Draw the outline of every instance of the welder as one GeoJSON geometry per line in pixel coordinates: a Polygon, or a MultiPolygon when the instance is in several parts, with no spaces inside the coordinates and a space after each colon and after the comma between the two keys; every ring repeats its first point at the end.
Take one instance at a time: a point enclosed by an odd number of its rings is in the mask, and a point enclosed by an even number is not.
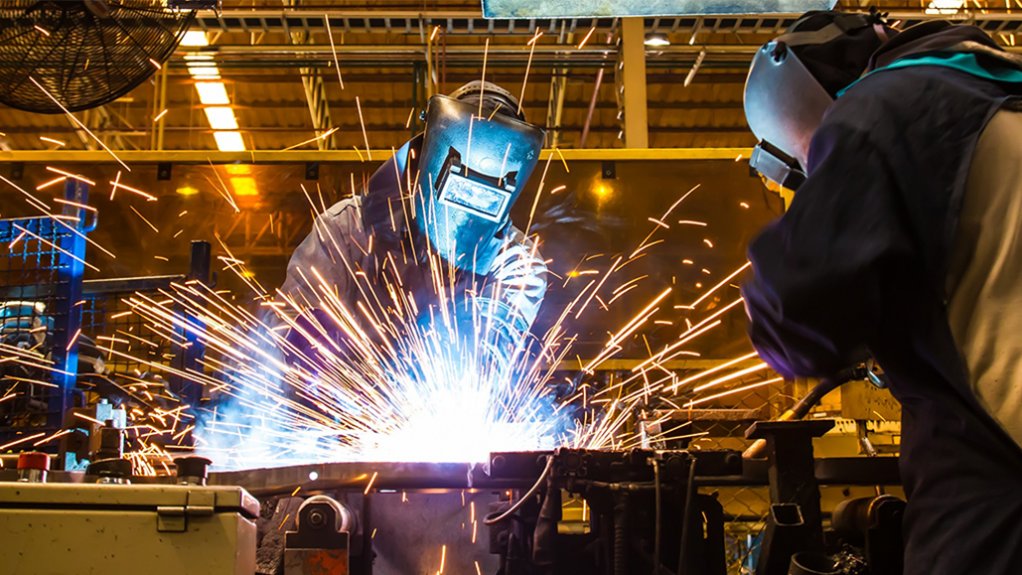
{"type": "Polygon", "coordinates": [[[907,496],[905,572],[911,574],[1018,573],[1022,560],[1022,232],[1022,59],[1010,55],[979,28],[933,20],[897,32],[878,15],[810,12],[755,54],[744,93],[747,121],[759,141],[750,162],[766,178],[795,191],[787,212],[758,236],[748,249],[755,276],[743,288],[752,341],[763,358],[784,376],[831,378],[870,355],[880,363],[903,410],[900,469],[907,496]]]}
{"type": "Polygon", "coordinates": [[[413,294],[417,314],[412,329],[443,334],[435,340],[475,346],[482,362],[506,364],[521,350],[546,292],[546,266],[533,241],[512,224],[510,214],[537,164],[545,131],[526,122],[517,98],[494,83],[473,81],[446,95],[432,96],[423,115],[425,130],[402,147],[369,178],[366,192],[338,202],[317,218],[313,229],[292,255],[281,291],[302,306],[315,309],[323,295],[313,270],[326,280],[327,288],[354,310],[359,300],[374,309],[382,302],[394,301],[387,291],[390,286],[413,294]]]}

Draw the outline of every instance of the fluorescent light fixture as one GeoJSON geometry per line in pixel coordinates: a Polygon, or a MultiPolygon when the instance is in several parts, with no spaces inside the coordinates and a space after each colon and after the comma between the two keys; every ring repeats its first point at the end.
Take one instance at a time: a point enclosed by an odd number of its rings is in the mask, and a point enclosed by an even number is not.
{"type": "Polygon", "coordinates": [[[221,78],[219,70],[216,66],[189,66],[188,69],[193,78],[197,80],[216,80],[221,78]]]}
{"type": "Polygon", "coordinates": [[[925,11],[928,14],[956,14],[964,5],[966,0],[932,0],[925,11]]]}
{"type": "Polygon", "coordinates": [[[245,151],[245,145],[240,132],[234,131],[215,131],[214,135],[219,151],[245,151]]]}
{"type": "Polygon", "coordinates": [[[208,39],[206,33],[200,30],[191,30],[186,31],[180,43],[181,46],[205,46],[209,45],[208,39]]]}
{"type": "Polygon", "coordinates": [[[198,93],[201,104],[206,105],[217,105],[221,106],[230,104],[230,100],[227,93],[223,82],[197,82],[195,86],[198,93]]]}
{"type": "Polygon", "coordinates": [[[255,179],[251,177],[231,177],[229,180],[235,195],[240,197],[247,196],[253,196],[258,195],[258,190],[255,179]]]}
{"type": "Polygon", "coordinates": [[[238,130],[238,125],[237,120],[233,109],[229,107],[207,107],[204,110],[210,125],[215,130],[238,130]]]}
{"type": "Polygon", "coordinates": [[[482,0],[484,18],[560,18],[573,17],[578,18],[640,16],[673,16],[727,14],[800,14],[810,10],[831,10],[837,0],[775,0],[768,2],[757,0],[580,0],[565,1],[545,0],[482,0]]]}
{"type": "Polygon", "coordinates": [[[670,41],[665,34],[657,33],[654,33],[647,35],[644,42],[645,46],[655,48],[670,46],[670,41]]]}
{"type": "Polygon", "coordinates": [[[192,65],[193,61],[213,60],[214,58],[213,54],[202,52],[193,52],[184,54],[183,59],[188,61],[188,65],[192,65]]]}

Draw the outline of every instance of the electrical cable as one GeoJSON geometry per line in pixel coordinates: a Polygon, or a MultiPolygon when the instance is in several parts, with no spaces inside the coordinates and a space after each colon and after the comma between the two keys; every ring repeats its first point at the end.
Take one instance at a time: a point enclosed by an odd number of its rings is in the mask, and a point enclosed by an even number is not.
{"type": "Polygon", "coordinates": [[[692,509],[694,493],[696,491],[695,480],[696,459],[692,457],[689,467],[688,480],[686,487],[685,507],[683,511],[683,518],[681,538],[678,561],[677,570],[678,575],[687,574],[685,568],[685,563],[687,547],[689,536],[692,509]]]}
{"type": "Polygon", "coordinates": [[[655,521],[654,544],[653,575],[658,575],[661,569],[661,529],[662,525],[661,492],[661,484],[660,475],[659,462],[655,457],[651,460],[654,472],[655,494],[655,521]]]}
{"type": "Polygon", "coordinates": [[[537,492],[544,482],[552,469],[553,463],[553,456],[547,456],[545,468],[536,482],[518,501],[514,503],[506,510],[502,512],[496,512],[496,516],[492,513],[483,519],[483,523],[488,526],[496,524],[504,520],[519,509],[537,492]]]}

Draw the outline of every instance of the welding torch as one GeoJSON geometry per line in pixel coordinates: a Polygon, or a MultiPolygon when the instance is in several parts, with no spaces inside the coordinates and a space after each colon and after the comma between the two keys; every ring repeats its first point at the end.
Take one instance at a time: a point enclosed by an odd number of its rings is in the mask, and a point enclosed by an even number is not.
{"type": "MultiPolygon", "coordinates": [[[[887,388],[886,379],[874,372],[872,359],[866,363],[843,371],[835,376],[823,379],[793,406],[781,414],[775,421],[794,421],[804,419],[811,409],[819,403],[824,396],[841,385],[849,381],[866,379],[879,388],[887,388]]],[[[766,446],[766,439],[758,439],[743,452],[743,459],[758,459],[763,457],[766,446]]]]}

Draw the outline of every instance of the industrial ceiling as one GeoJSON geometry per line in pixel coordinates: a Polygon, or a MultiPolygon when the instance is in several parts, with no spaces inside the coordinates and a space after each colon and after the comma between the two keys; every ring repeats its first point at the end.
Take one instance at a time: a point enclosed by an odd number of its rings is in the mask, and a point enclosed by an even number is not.
{"type": "MultiPolygon", "coordinates": [[[[152,79],[111,104],[79,114],[82,121],[114,150],[179,150],[388,149],[400,145],[417,128],[418,114],[430,94],[447,91],[482,75],[523,96],[528,119],[547,127],[549,148],[624,148],[621,21],[613,18],[549,20],[489,20],[482,18],[479,1],[300,2],[296,0],[224,0],[221,12],[200,12],[183,44],[152,79]],[[215,122],[236,123],[240,138],[231,143],[214,139],[215,122]],[[229,108],[220,116],[206,108],[229,108]]],[[[663,148],[745,147],[754,143],[743,118],[741,103],[742,85],[753,50],[792,22],[793,16],[647,17],[645,21],[649,147],[663,148]]],[[[904,26],[935,17],[974,21],[1013,51],[1022,22],[1022,4],[1017,0],[990,1],[924,0],[920,3],[871,2],[904,26]]],[[[0,150],[96,149],[96,142],[63,115],[39,115],[0,107],[0,150]]],[[[868,5],[842,0],[841,8],[865,9],[868,5]]]]}

